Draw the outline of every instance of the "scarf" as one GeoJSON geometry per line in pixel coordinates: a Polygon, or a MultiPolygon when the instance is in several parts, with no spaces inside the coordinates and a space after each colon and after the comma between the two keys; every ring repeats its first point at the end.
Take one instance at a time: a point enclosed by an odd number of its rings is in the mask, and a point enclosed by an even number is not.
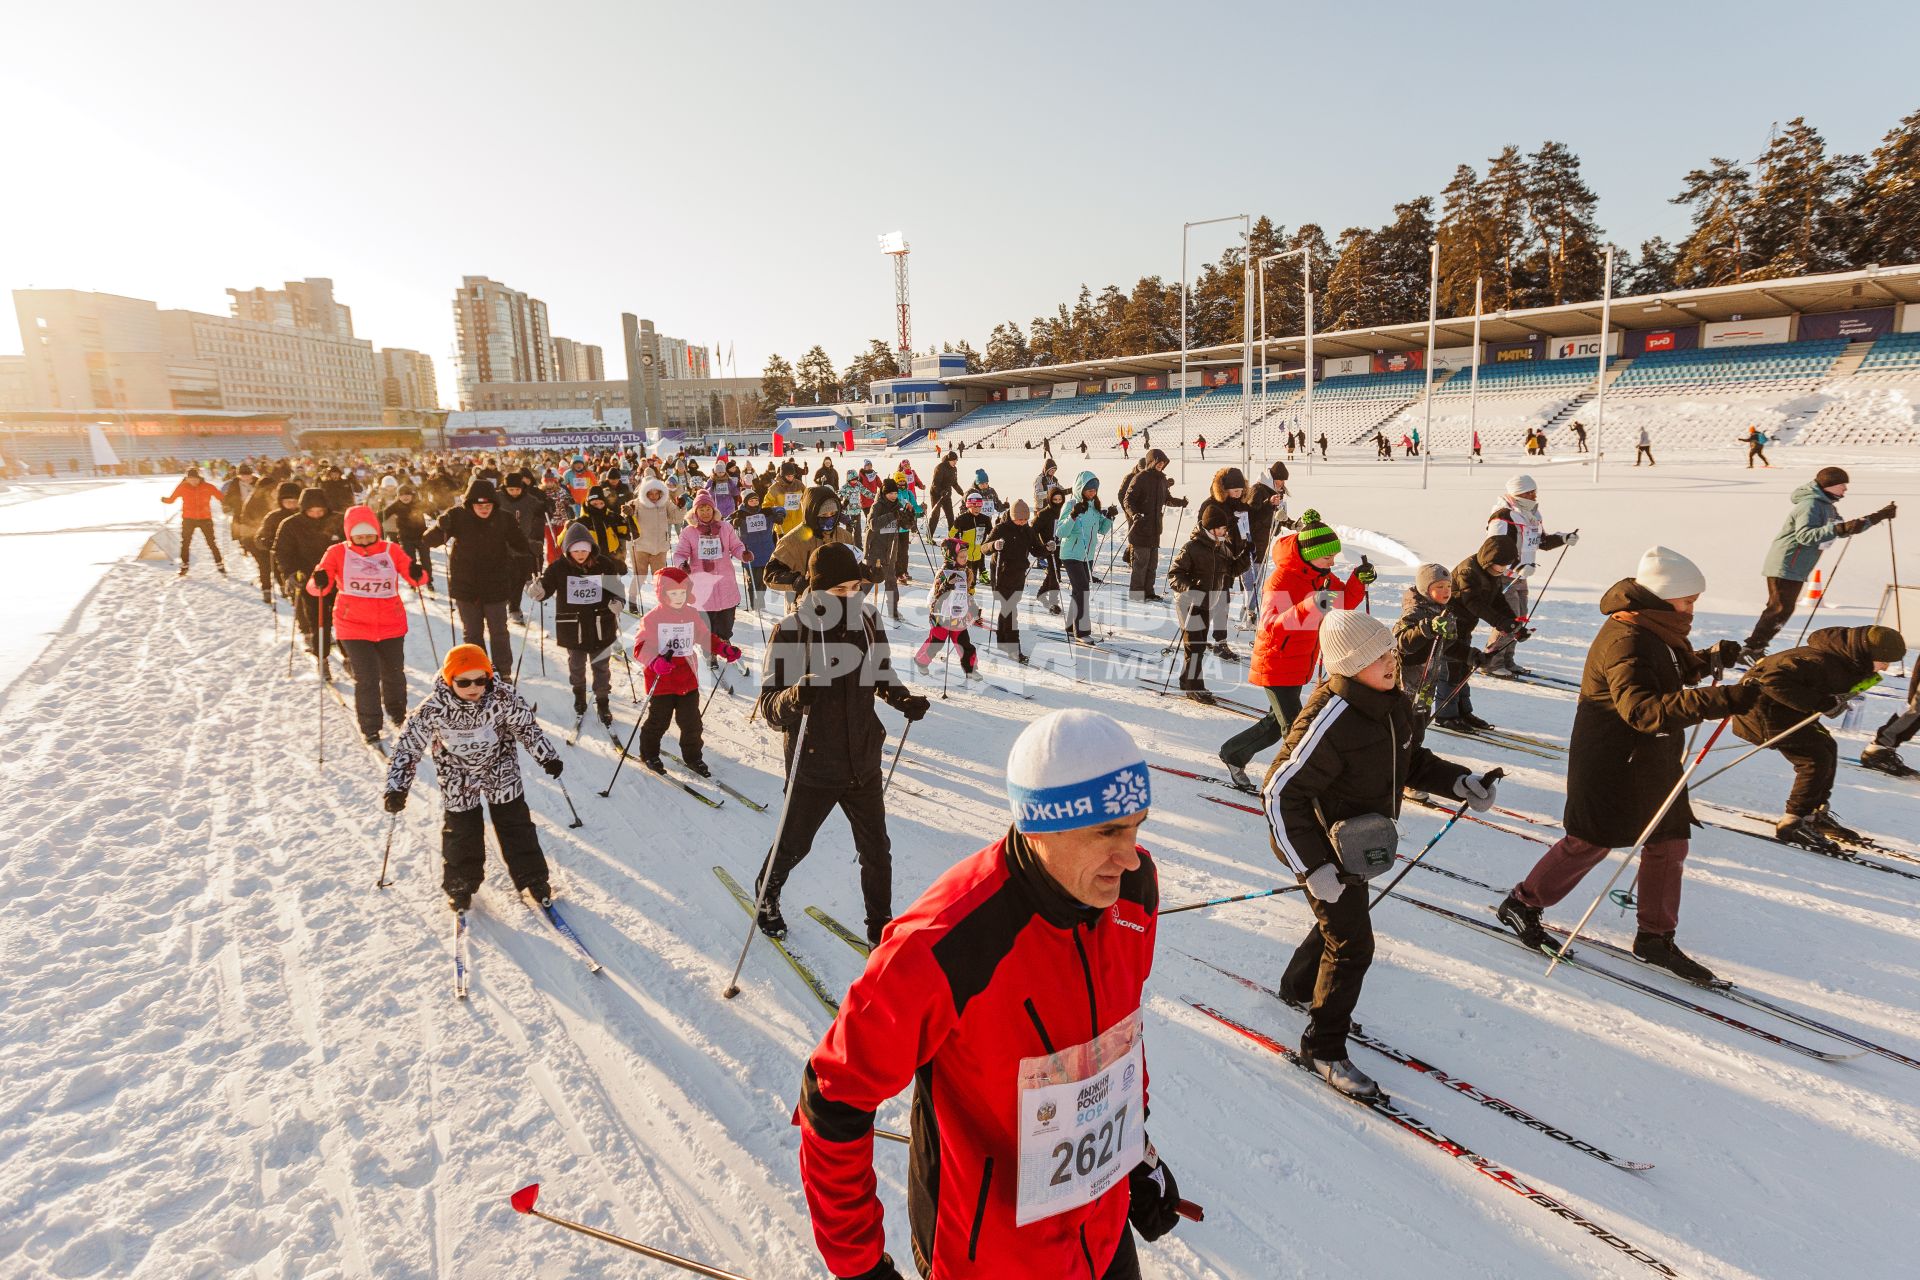
{"type": "Polygon", "coordinates": [[[1693,615],[1675,610],[1646,610],[1642,611],[1619,611],[1609,616],[1627,625],[1643,627],[1673,649],[1683,651],[1687,649],[1687,641],[1693,621],[1693,615]]]}

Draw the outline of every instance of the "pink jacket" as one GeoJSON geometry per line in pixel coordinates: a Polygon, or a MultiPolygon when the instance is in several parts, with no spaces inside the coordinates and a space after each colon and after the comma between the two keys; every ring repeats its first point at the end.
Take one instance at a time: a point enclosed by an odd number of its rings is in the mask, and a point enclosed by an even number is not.
{"type": "Polygon", "coordinates": [[[688,524],[668,554],[670,563],[688,570],[691,576],[691,599],[694,607],[703,611],[715,611],[738,606],[741,600],[737,574],[733,562],[750,560],[750,556],[739,536],[727,520],[721,519],[710,525],[688,524]],[[702,540],[717,539],[718,557],[704,558],[700,554],[702,540]]]}

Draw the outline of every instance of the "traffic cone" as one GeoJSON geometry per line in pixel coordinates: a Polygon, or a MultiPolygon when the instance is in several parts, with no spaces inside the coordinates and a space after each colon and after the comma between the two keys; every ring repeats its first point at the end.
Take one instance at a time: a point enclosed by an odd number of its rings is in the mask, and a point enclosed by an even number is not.
{"type": "Polygon", "coordinates": [[[1822,576],[1822,570],[1815,568],[1808,592],[1808,600],[1818,600],[1823,595],[1822,576]]]}

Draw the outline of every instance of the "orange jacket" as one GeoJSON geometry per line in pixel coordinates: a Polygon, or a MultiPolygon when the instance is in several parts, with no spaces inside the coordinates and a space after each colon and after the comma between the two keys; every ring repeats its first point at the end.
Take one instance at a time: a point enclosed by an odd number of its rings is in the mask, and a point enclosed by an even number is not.
{"type": "Polygon", "coordinates": [[[1300,556],[1297,534],[1288,534],[1274,543],[1271,551],[1272,567],[1263,589],[1259,627],[1253,650],[1249,682],[1258,687],[1299,687],[1311,683],[1319,653],[1318,629],[1325,615],[1314,605],[1313,597],[1320,589],[1335,592],[1337,608],[1356,608],[1365,597],[1365,587],[1354,579],[1343,580],[1336,574],[1313,567],[1300,556]]]}
{"type": "Polygon", "coordinates": [[[162,502],[170,504],[179,499],[183,504],[182,519],[195,520],[211,520],[211,501],[221,501],[224,508],[224,500],[218,487],[203,480],[197,482],[183,479],[172,493],[162,498],[162,502]]]}

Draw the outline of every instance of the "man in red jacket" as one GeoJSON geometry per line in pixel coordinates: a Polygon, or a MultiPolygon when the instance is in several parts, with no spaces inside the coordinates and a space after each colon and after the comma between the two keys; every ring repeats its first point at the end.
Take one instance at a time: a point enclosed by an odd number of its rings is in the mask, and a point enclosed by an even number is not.
{"type": "Polygon", "coordinates": [[[889,926],[805,1071],[796,1121],[802,1129],[800,1166],[818,1246],[831,1273],[848,1280],[895,1280],[902,1275],[889,1254],[871,1161],[876,1108],[913,1083],[909,1213],[914,1264],[939,1280],[1017,1275],[1122,1280],[1140,1276],[1133,1231],[1152,1241],[1175,1225],[1178,1187],[1146,1137],[1147,1089],[1140,1004],[1156,938],[1157,876],[1152,859],[1135,841],[1151,802],[1148,766],[1124,727],[1099,712],[1065,709],[1034,722],[1016,740],[1006,771],[1014,822],[1006,836],[951,868],[889,926]]]}
{"type": "Polygon", "coordinates": [[[182,519],[179,576],[186,576],[188,570],[191,541],[196,530],[203,536],[219,573],[225,577],[224,563],[215,535],[211,514],[211,502],[220,501],[224,509],[226,502],[219,487],[205,481],[198,467],[190,467],[182,480],[170,494],[161,498],[162,503],[171,504],[179,500],[182,504],[182,519]]]}

